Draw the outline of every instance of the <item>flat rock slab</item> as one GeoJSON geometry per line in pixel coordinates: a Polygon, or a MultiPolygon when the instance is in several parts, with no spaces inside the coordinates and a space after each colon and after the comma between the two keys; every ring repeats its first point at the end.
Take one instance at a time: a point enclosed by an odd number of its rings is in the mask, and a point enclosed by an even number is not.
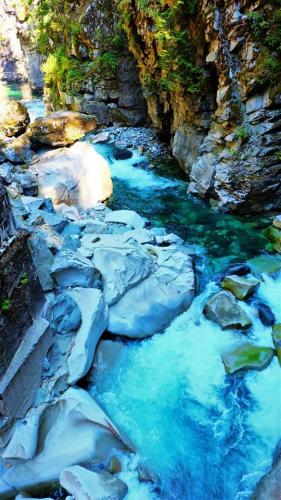
{"type": "Polygon", "coordinates": [[[124,224],[132,227],[133,229],[142,228],[144,227],[147,221],[148,220],[142,217],[134,211],[130,210],[116,210],[118,211],[113,211],[107,214],[105,218],[105,222],[108,223],[115,223],[124,224]]]}

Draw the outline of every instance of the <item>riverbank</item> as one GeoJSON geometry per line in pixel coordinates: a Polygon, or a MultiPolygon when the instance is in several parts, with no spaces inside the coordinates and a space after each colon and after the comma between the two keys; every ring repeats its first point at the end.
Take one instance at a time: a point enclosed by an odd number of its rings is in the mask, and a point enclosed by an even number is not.
{"type": "MultiPolygon", "coordinates": [[[[18,421],[2,452],[5,471],[0,484],[2,498],[15,496],[15,492],[27,491],[30,496],[66,497],[68,492],[78,499],[79,495],[99,486],[106,498],[112,496],[134,500],[166,498],[249,498],[259,479],[269,468],[281,431],[278,424],[280,408],[279,393],[280,371],[271,333],[271,325],[281,321],[278,299],[281,262],[276,258],[274,269],[257,268],[252,261],[239,267],[229,267],[233,259],[222,245],[224,260],[220,260],[212,279],[200,247],[160,227],[161,220],[153,202],[155,197],[166,208],[167,199],[175,200],[182,185],[180,179],[154,172],[155,166],[143,168],[144,152],[120,141],[92,144],[97,134],[91,132],[73,146],[42,151],[28,163],[4,163],[5,178],[18,228],[29,231],[29,244],[46,299],[45,316],[51,322],[53,345],[44,363],[44,376],[34,404],[24,419],[18,421]],[[223,362],[223,354],[243,345],[245,314],[247,327],[247,341],[257,348],[265,348],[270,357],[262,365],[240,367],[237,374],[227,375],[223,362]],[[220,292],[228,294],[237,324],[229,322],[226,331],[220,314],[216,320],[203,314],[207,304],[220,292]],[[222,291],[223,266],[237,280],[243,273],[244,285],[252,289],[242,300],[222,291]],[[110,172],[105,159],[110,163],[114,189],[120,197],[105,204],[96,202],[109,196],[110,172]],[[141,211],[132,209],[136,200],[143,205],[141,211]],[[151,211],[158,225],[144,214],[151,211]],[[209,464],[219,464],[214,470],[209,464]],[[119,193],[122,182],[125,189],[119,193]],[[26,432],[23,440],[22,425],[26,432]],[[47,191],[52,200],[44,196],[47,191]]],[[[202,222],[208,217],[210,232],[204,241],[205,227],[201,228],[201,243],[216,238],[219,243],[223,241],[222,224],[224,217],[236,226],[238,241],[244,227],[245,241],[249,238],[247,222],[209,211],[202,203],[202,222]]],[[[187,211],[187,217],[193,217],[193,227],[197,227],[198,219],[187,211]]]]}

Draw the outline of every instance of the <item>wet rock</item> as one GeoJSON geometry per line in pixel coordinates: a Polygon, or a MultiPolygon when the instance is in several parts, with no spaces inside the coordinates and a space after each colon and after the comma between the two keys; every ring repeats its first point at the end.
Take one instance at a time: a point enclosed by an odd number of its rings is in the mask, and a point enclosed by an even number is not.
{"type": "Polygon", "coordinates": [[[260,319],[263,325],[268,326],[273,326],[275,322],[275,316],[272,311],[270,307],[266,304],[261,303],[257,303],[256,306],[258,313],[260,319]]]}
{"type": "Polygon", "coordinates": [[[251,320],[242,308],[236,301],[231,293],[223,291],[218,293],[211,297],[207,303],[204,308],[204,313],[207,318],[217,323],[223,330],[228,329],[240,329],[245,330],[252,326],[252,322],[251,320]]]}
{"type": "Polygon", "coordinates": [[[260,255],[249,260],[248,262],[253,272],[259,273],[263,273],[274,274],[280,271],[281,269],[281,257],[277,255],[271,255],[263,254],[265,255],[260,255]]]}
{"type": "Polygon", "coordinates": [[[94,117],[80,113],[68,111],[59,111],[44,117],[37,118],[28,128],[27,133],[32,143],[40,143],[58,147],[72,144],[76,141],[84,136],[88,132],[96,128],[96,121],[94,117]]]}
{"type": "Polygon", "coordinates": [[[129,289],[141,282],[151,274],[155,266],[154,261],[144,249],[139,245],[135,244],[130,246],[120,245],[115,245],[110,248],[106,247],[95,247],[92,261],[101,274],[104,293],[106,302],[110,305],[118,301],[125,293],[129,289]]]}
{"type": "Polygon", "coordinates": [[[231,292],[237,299],[242,300],[246,299],[256,291],[260,283],[259,281],[253,278],[248,279],[234,275],[230,275],[225,277],[221,284],[222,288],[227,290],[231,292]]]}
{"type": "Polygon", "coordinates": [[[21,103],[17,101],[11,101],[1,108],[0,131],[4,133],[8,137],[17,136],[24,133],[30,121],[29,115],[26,107],[21,103]]]}
{"type": "Polygon", "coordinates": [[[110,169],[105,159],[95,151],[93,147],[86,143],[78,143],[68,148],[63,148],[43,154],[38,162],[33,164],[33,169],[38,176],[39,190],[40,195],[45,198],[51,198],[54,204],[58,205],[62,203],[69,205],[74,205],[81,208],[91,208],[99,202],[105,200],[111,196],[112,192],[112,183],[110,169]]]}
{"type": "Polygon", "coordinates": [[[85,391],[79,388],[70,388],[56,401],[48,406],[41,415],[38,437],[39,446],[35,456],[31,459],[19,464],[14,465],[4,472],[3,477],[0,481],[0,495],[9,494],[13,496],[15,490],[27,489],[35,485],[39,486],[58,479],[62,471],[69,466],[90,461],[97,464],[109,460],[113,449],[121,450],[125,449],[117,429],[100,408],[92,397],[85,391]]]}
{"type": "Polygon", "coordinates": [[[146,225],[147,220],[135,212],[131,210],[116,210],[118,211],[113,211],[106,215],[105,220],[106,223],[117,223],[126,225],[131,226],[135,229],[138,228],[142,228],[146,225]]]}
{"type": "Polygon", "coordinates": [[[250,343],[244,343],[235,349],[231,351],[224,353],[222,357],[226,372],[229,374],[231,374],[241,370],[246,370],[250,369],[255,370],[263,370],[268,366],[272,359],[274,354],[274,349],[267,347],[262,347],[254,345],[250,343]]]}
{"type": "Polygon", "coordinates": [[[23,163],[27,163],[31,161],[34,153],[31,149],[31,144],[27,136],[25,134],[16,138],[7,144],[2,150],[5,156],[6,160],[10,161],[13,163],[17,163],[21,164],[23,163]]]}
{"type": "Polygon", "coordinates": [[[262,477],[257,486],[253,494],[252,499],[255,500],[280,500],[281,478],[281,459],[279,458],[273,465],[271,469],[267,474],[262,477]]]}
{"type": "Polygon", "coordinates": [[[130,159],[133,155],[132,151],[129,150],[125,148],[124,149],[122,148],[115,147],[113,151],[113,155],[116,161],[117,160],[123,160],[130,159]]]}
{"type": "Polygon", "coordinates": [[[60,478],[60,484],[77,500],[120,500],[124,498],[128,491],[128,487],[124,482],[107,472],[98,472],[98,473],[90,471],[80,466],[72,466],[62,471],[60,478]]]}
{"type": "Polygon", "coordinates": [[[72,349],[67,361],[69,375],[68,380],[68,384],[73,384],[86,375],[89,370],[94,358],[96,346],[101,336],[107,327],[108,323],[108,309],[104,301],[102,293],[96,289],[81,289],[77,288],[68,293],[78,306],[81,312],[82,321],[74,339],[72,349]]]}
{"type": "Polygon", "coordinates": [[[54,262],[51,269],[51,274],[57,285],[63,288],[72,287],[81,287],[86,288],[91,287],[97,284],[99,280],[100,274],[89,259],[83,257],[77,253],[70,250],[64,250],[55,256],[54,262]]]}
{"type": "Polygon", "coordinates": [[[75,301],[70,295],[66,294],[62,294],[55,299],[51,306],[51,326],[52,330],[56,333],[63,334],[74,332],[78,329],[81,323],[81,313],[78,305],[75,301]]]}
{"type": "Polygon", "coordinates": [[[251,273],[251,269],[249,265],[245,263],[238,263],[228,266],[226,270],[222,272],[222,276],[223,278],[228,275],[246,276],[247,274],[251,273]]]}
{"type": "Polygon", "coordinates": [[[273,248],[276,252],[281,253],[281,229],[277,229],[279,228],[272,226],[267,229],[266,229],[264,233],[267,239],[268,238],[272,244],[273,248]]]}
{"type": "Polygon", "coordinates": [[[274,345],[276,350],[280,366],[281,364],[281,324],[277,324],[272,327],[272,337],[274,345]]]}
{"type": "Polygon", "coordinates": [[[142,338],[152,335],[167,326],[179,314],[189,307],[194,297],[194,276],[192,258],[188,255],[180,250],[175,246],[171,246],[164,248],[148,246],[150,255],[154,255],[156,268],[154,273],[143,281],[126,292],[124,296],[109,309],[109,325],[108,329],[111,333],[128,336],[134,338],[142,338]]]}

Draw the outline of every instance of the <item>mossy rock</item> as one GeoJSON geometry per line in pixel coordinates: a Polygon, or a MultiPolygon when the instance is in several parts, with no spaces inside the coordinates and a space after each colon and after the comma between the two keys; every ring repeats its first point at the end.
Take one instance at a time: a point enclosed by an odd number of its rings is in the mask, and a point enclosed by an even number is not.
{"type": "Polygon", "coordinates": [[[235,373],[242,370],[262,370],[266,368],[270,363],[274,355],[274,349],[267,347],[262,347],[254,345],[250,343],[244,343],[235,349],[227,352],[222,355],[222,360],[225,367],[226,373],[231,374],[235,373]]]}
{"type": "Polygon", "coordinates": [[[227,290],[231,292],[237,299],[242,300],[247,298],[254,293],[259,286],[260,282],[254,278],[249,279],[242,277],[234,275],[229,275],[231,276],[226,276],[223,280],[221,284],[222,288],[227,290]]]}
{"type": "Polygon", "coordinates": [[[275,324],[272,328],[272,337],[273,341],[277,354],[280,366],[281,366],[281,323],[279,324],[275,324]]]}
{"type": "Polygon", "coordinates": [[[278,253],[281,253],[281,230],[276,227],[272,226],[271,226],[265,230],[264,233],[265,237],[271,241],[273,245],[273,249],[278,253]]]}

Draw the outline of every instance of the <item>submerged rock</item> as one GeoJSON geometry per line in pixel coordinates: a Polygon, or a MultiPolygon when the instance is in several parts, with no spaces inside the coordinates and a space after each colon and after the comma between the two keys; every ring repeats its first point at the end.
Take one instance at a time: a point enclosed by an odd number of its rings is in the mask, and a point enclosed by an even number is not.
{"type": "Polygon", "coordinates": [[[281,458],[279,457],[275,462],[269,472],[261,478],[252,496],[252,500],[280,500],[281,496],[280,497],[281,487],[281,458]]]}
{"type": "Polygon", "coordinates": [[[73,496],[75,500],[120,500],[124,498],[128,491],[128,487],[124,482],[107,472],[93,472],[80,466],[72,466],[62,471],[60,478],[60,485],[64,488],[73,496]]]}
{"type": "Polygon", "coordinates": [[[254,345],[250,343],[244,343],[235,349],[231,351],[224,353],[222,357],[226,372],[230,374],[234,373],[240,370],[246,370],[250,369],[255,370],[262,370],[268,366],[272,359],[274,355],[274,349],[267,347],[262,347],[254,345]]]}
{"type": "Polygon", "coordinates": [[[96,128],[97,125],[94,117],[80,113],[68,111],[59,111],[52,114],[42,117],[37,118],[28,128],[28,135],[33,143],[39,143],[57,147],[64,146],[71,144],[83,137],[88,132],[96,128]]]}
{"type": "Polygon", "coordinates": [[[0,130],[2,132],[8,137],[17,136],[25,132],[30,120],[27,108],[21,103],[17,101],[11,101],[2,107],[1,107],[0,130]]]}
{"type": "Polygon", "coordinates": [[[242,308],[236,301],[231,293],[223,291],[218,293],[211,297],[207,303],[204,308],[204,313],[207,318],[219,324],[219,325],[223,330],[228,329],[240,329],[245,330],[249,328],[252,324],[251,320],[242,308]]]}
{"type": "Polygon", "coordinates": [[[268,326],[273,326],[275,322],[275,316],[272,311],[270,307],[266,304],[261,303],[257,303],[256,305],[255,303],[258,313],[259,317],[263,325],[268,326]]]}
{"type": "Polygon", "coordinates": [[[69,205],[73,204],[84,209],[91,208],[99,202],[105,200],[111,196],[112,192],[112,183],[110,170],[107,162],[102,156],[95,152],[94,148],[85,143],[78,143],[68,148],[63,148],[43,154],[38,162],[33,164],[33,169],[38,176],[39,190],[41,196],[47,198],[51,198],[54,204],[58,205],[62,203],[69,205]]]}
{"type": "Polygon", "coordinates": [[[253,278],[249,279],[233,275],[225,277],[221,284],[222,288],[223,288],[229,291],[239,300],[243,300],[253,294],[256,290],[260,283],[259,281],[253,278]]]}
{"type": "Polygon", "coordinates": [[[123,160],[130,159],[133,155],[132,151],[126,148],[115,147],[113,151],[113,155],[116,160],[123,160]]]}
{"type": "Polygon", "coordinates": [[[280,366],[281,364],[281,324],[277,324],[273,326],[272,331],[272,337],[274,345],[276,350],[280,366]]]}

